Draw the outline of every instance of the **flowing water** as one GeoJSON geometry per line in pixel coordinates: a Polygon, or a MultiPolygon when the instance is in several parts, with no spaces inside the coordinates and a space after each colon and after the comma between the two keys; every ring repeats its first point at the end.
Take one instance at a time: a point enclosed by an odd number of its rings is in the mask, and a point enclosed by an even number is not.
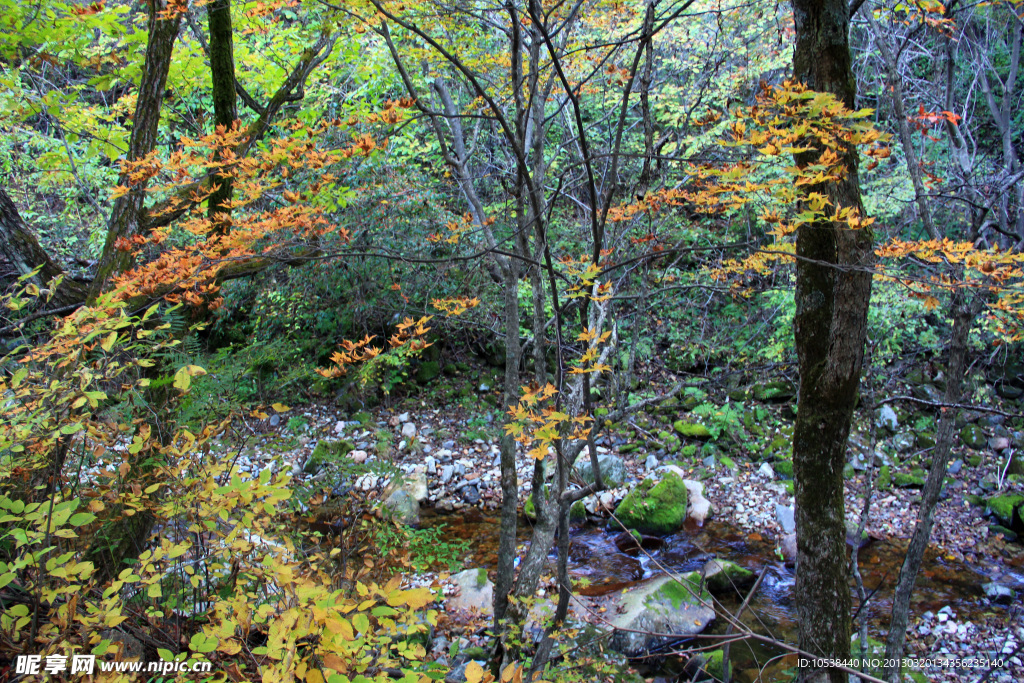
{"type": "MultiPolygon", "coordinates": [[[[741,620],[754,631],[792,643],[796,642],[796,624],[792,598],[794,572],[776,557],[775,542],[756,533],[748,533],[726,522],[711,520],[701,528],[689,527],[664,539],[662,547],[635,556],[621,552],[614,542],[615,532],[591,525],[576,527],[571,532],[570,571],[574,577],[589,580],[589,586],[580,592],[595,597],[628,587],[634,583],[663,572],[684,572],[700,569],[711,557],[730,560],[757,573],[766,568],[766,575],[741,620]]],[[[949,605],[961,621],[979,619],[988,610],[980,586],[991,579],[977,569],[931,553],[927,553],[911,606],[914,615],[949,605]]],[[[891,606],[892,594],[906,547],[905,542],[876,541],[860,550],[860,570],[870,598],[863,611],[874,634],[884,632],[891,606]]],[[[452,513],[424,511],[422,526],[445,525],[448,536],[470,541],[474,566],[492,569],[496,566],[499,525],[498,513],[473,509],[452,513]]],[[[732,647],[737,681],[755,680],[754,661],[764,663],[782,651],[742,644],[732,647]]],[[[794,665],[791,657],[778,659],[761,673],[761,681],[790,680],[783,672],[794,665]]],[[[743,598],[738,595],[720,596],[718,610],[735,614],[743,598]]],[[[519,543],[529,541],[529,524],[520,522],[519,543]]],[[[718,618],[710,633],[725,633],[725,620],[718,618]]]]}

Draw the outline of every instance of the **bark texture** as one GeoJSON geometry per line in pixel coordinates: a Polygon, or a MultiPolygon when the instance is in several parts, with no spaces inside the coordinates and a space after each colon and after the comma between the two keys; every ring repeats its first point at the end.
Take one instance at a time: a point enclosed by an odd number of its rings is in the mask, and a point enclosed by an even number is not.
{"type": "MultiPolygon", "coordinates": [[[[233,57],[233,43],[230,0],[213,0],[207,7],[210,36],[210,61],[214,110],[214,121],[216,126],[230,129],[238,118],[235,85],[235,69],[233,57]]],[[[226,233],[230,227],[230,206],[224,205],[232,199],[233,187],[231,176],[217,176],[213,179],[218,186],[208,199],[208,212],[217,232],[226,233]],[[218,218],[218,214],[226,214],[218,218]]]]}
{"type": "MultiPolygon", "coordinates": [[[[32,271],[38,266],[42,266],[36,279],[41,286],[64,274],[63,270],[40,245],[36,237],[22,219],[17,208],[4,189],[0,186],[0,257],[6,262],[6,266],[0,266],[0,281],[13,280],[32,271]]],[[[65,278],[52,299],[52,307],[62,307],[84,301],[86,288],[82,283],[65,278]]]]}
{"type": "MultiPolygon", "coordinates": [[[[855,231],[829,221],[803,226],[798,230],[795,336],[800,374],[800,394],[793,441],[798,549],[795,593],[801,649],[821,657],[847,659],[850,651],[850,615],[851,601],[845,539],[843,476],[847,441],[861,373],[871,287],[872,235],[868,229],[855,231]]],[[[833,93],[852,109],[856,91],[848,40],[848,6],[843,0],[794,0],[795,37],[794,77],[814,90],[833,93]]],[[[861,207],[856,154],[847,153],[844,161],[848,170],[843,180],[812,189],[828,195],[833,207],[861,207]]],[[[845,683],[848,674],[835,669],[803,668],[797,676],[800,681],[845,683]]],[[[813,162],[815,153],[797,156],[798,166],[813,162]]]]}
{"type": "MultiPolygon", "coordinates": [[[[128,161],[134,161],[143,158],[155,149],[161,109],[174,46],[181,21],[181,14],[161,15],[167,9],[166,0],[148,0],[149,17],[147,49],[139,87],[129,146],[128,161]]],[[[104,249],[88,296],[94,300],[106,287],[111,278],[132,266],[131,251],[119,248],[117,241],[140,233],[140,225],[143,221],[143,205],[145,197],[145,182],[131,186],[130,191],[115,200],[112,210],[104,249]]],[[[121,185],[128,185],[128,179],[122,176],[121,185]]]]}

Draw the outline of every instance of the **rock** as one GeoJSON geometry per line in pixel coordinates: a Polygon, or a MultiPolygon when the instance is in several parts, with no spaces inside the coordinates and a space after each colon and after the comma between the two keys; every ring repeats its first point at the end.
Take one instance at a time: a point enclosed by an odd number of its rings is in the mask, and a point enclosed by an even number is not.
{"type": "Polygon", "coordinates": [[[1006,541],[1011,542],[1018,540],[1018,535],[1010,529],[997,524],[993,524],[988,527],[990,535],[1001,534],[1006,541]]]}
{"type": "Polygon", "coordinates": [[[687,509],[687,518],[693,520],[698,526],[702,526],[705,520],[709,518],[713,513],[713,509],[710,501],[703,496],[704,487],[702,483],[692,480],[684,480],[684,485],[687,491],[688,504],[687,509]]]}
{"type": "Polygon", "coordinates": [[[436,467],[437,463],[436,459],[432,456],[427,456],[424,460],[425,467],[426,469],[426,473],[432,475],[436,474],[436,467]]]}
{"type": "Polygon", "coordinates": [[[486,671],[486,662],[483,660],[467,660],[450,670],[444,677],[444,683],[466,683],[467,679],[466,671],[470,663],[474,662],[486,671]]]}
{"type": "Polygon", "coordinates": [[[651,454],[646,458],[645,463],[645,468],[647,471],[651,471],[655,469],[659,466],[659,460],[655,455],[651,454]]]}
{"type": "Polygon", "coordinates": [[[962,469],[964,464],[962,459],[956,459],[948,466],[947,470],[947,474],[951,475],[955,475],[959,473],[962,469]]]}
{"type": "Polygon", "coordinates": [[[886,404],[881,407],[876,417],[876,423],[878,427],[888,430],[891,433],[895,433],[899,425],[898,418],[895,411],[890,405],[886,404]]]}
{"type": "Polygon", "coordinates": [[[328,462],[337,461],[354,449],[353,443],[344,440],[334,441],[321,440],[314,449],[302,470],[307,474],[315,474],[328,462]]]}
{"type": "Polygon", "coordinates": [[[634,556],[639,554],[641,549],[648,550],[655,550],[664,546],[664,541],[661,537],[644,535],[632,530],[632,532],[621,532],[611,539],[621,553],[634,556]]]}
{"type": "Polygon", "coordinates": [[[409,412],[404,412],[397,416],[397,420],[399,424],[403,424],[411,421],[411,417],[409,412]]]}
{"type": "Polygon", "coordinates": [[[616,509],[615,516],[628,529],[656,535],[666,535],[674,532],[681,528],[686,517],[687,505],[687,490],[681,478],[673,472],[668,472],[657,485],[649,478],[644,480],[625,497],[616,509]]]}
{"type": "Polygon", "coordinates": [[[700,572],[691,572],[680,576],[681,583],[668,576],[660,576],[633,587],[614,599],[615,605],[608,609],[608,614],[618,614],[611,622],[614,632],[611,642],[611,648],[632,658],[666,645],[677,639],[699,634],[715,617],[708,591],[703,586],[700,572]],[[672,637],[652,636],[648,633],[672,634],[672,637]]]}
{"type": "Polygon", "coordinates": [[[772,467],[769,463],[765,462],[766,463],[762,463],[758,470],[758,475],[759,475],[769,480],[775,479],[774,478],[775,473],[772,467]]]}
{"type": "Polygon", "coordinates": [[[483,568],[477,569],[467,569],[451,577],[452,584],[459,589],[459,594],[447,598],[447,609],[455,609],[476,610],[484,614],[493,614],[493,585],[483,568]]]}
{"type": "Polygon", "coordinates": [[[880,469],[876,481],[876,488],[880,491],[888,491],[892,485],[892,477],[890,465],[883,465],[880,469]]]}
{"type": "MultiPolygon", "coordinates": [[[[627,477],[627,471],[623,459],[611,453],[599,454],[597,458],[603,482],[610,488],[617,488],[623,485],[627,477]]],[[[574,468],[575,474],[581,478],[585,484],[594,483],[595,477],[589,453],[585,453],[578,458],[574,468]]]]}
{"type": "Polygon", "coordinates": [[[1001,382],[995,385],[995,392],[1001,397],[1005,399],[1017,399],[1024,395],[1024,388],[1010,384],[1006,382],[1001,382]]]}
{"type": "Polygon", "coordinates": [[[960,432],[960,438],[963,444],[973,449],[979,450],[985,448],[987,441],[983,429],[979,426],[975,424],[965,424],[960,432]]]}
{"type": "Polygon", "coordinates": [[[442,467],[439,479],[442,484],[447,484],[451,480],[454,475],[455,470],[454,466],[449,464],[442,467]]]}
{"type": "Polygon", "coordinates": [[[425,384],[433,380],[441,374],[441,367],[439,361],[423,361],[418,367],[414,378],[417,383],[421,384],[425,384]]]}
{"type": "Polygon", "coordinates": [[[1009,604],[1014,600],[1015,594],[1013,590],[1007,587],[994,582],[990,582],[983,585],[982,588],[986,597],[994,603],[1009,604]]]}
{"type": "Polygon", "coordinates": [[[409,492],[402,489],[398,489],[391,494],[384,502],[385,507],[389,509],[395,518],[408,525],[417,525],[419,522],[419,503],[409,492]]]}
{"type": "Polygon", "coordinates": [[[723,650],[719,649],[704,653],[700,653],[690,657],[683,669],[683,676],[678,680],[704,681],[708,680],[717,681],[724,680],[723,650]]]}
{"type": "Polygon", "coordinates": [[[796,396],[796,389],[793,383],[786,381],[771,381],[754,385],[751,393],[756,400],[763,402],[769,401],[774,402],[788,402],[796,396]]]}
{"type": "Polygon", "coordinates": [[[988,440],[988,447],[995,451],[1000,452],[1009,448],[1010,442],[1007,437],[997,436],[988,440]]]}
{"type": "Polygon", "coordinates": [[[353,462],[357,464],[361,464],[365,463],[368,457],[367,452],[363,450],[353,450],[347,455],[353,462]]]}
{"type": "Polygon", "coordinates": [[[753,583],[755,576],[754,572],[728,560],[714,559],[706,563],[701,571],[708,589],[713,593],[721,593],[735,591],[739,587],[753,583]]]}
{"type": "Polygon", "coordinates": [[[414,423],[410,422],[407,422],[402,425],[401,434],[402,437],[408,439],[415,437],[416,433],[416,427],[414,423]]]}
{"type": "Polygon", "coordinates": [[[784,560],[787,565],[791,565],[795,563],[797,552],[797,541],[795,532],[786,535],[781,539],[780,546],[782,555],[784,560]]]}
{"type": "Polygon", "coordinates": [[[341,435],[345,430],[345,422],[341,421],[337,421],[335,425],[333,430],[335,434],[341,435]]]}
{"type": "Polygon", "coordinates": [[[987,502],[988,510],[998,519],[1000,524],[1005,527],[1017,530],[1020,525],[1018,524],[1019,516],[1014,514],[1015,509],[1019,507],[1024,501],[1024,495],[1018,494],[1004,494],[990,497],[987,502]]]}
{"type": "Polygon", "coordinates": [[[269,421],[269,425],[271,428],[275,428],[281,424],[281,418],[279,414],[275,414],[270,417],[269,421]]]}
{"type": "Polygon", "coordinates": [[[468,485],[464,485],[461,489],[461,494],[465,502],[469,505],[477,505],[480,501],[481,496],[477,484],[470,484],[468,485]]]}
{"type": "Polygon", "coordinates": [[[926,480],[926,474],[924,470],[920,468],[916,468],[909,473],[900,472],[893,475],[893,482],[897,487],[904,488],[923,488],[926,480]]]}
{"type": "Polygon", "coordinates": [[[698,423],[690,423],[683,420],[679,420],[673,423],[674,430],[682,436],[689,438],[704,439],[710,439],[712,435],[706,426],[698,423]]]}
{"type": "Polygon", "coordinates": [[[406,476],[403,484],[402,489],[409,493],[417,502],[422,502],[428,498],[428,485],[426,472],[414,472],[406,476]]]}
{"type": "Polygon", "coordinates": [[[776,518],[782,530],[783,534],[791,534],[795,533],[795,517],[794,508],[776,503],[775,507],[776,513],[776,518]]]}

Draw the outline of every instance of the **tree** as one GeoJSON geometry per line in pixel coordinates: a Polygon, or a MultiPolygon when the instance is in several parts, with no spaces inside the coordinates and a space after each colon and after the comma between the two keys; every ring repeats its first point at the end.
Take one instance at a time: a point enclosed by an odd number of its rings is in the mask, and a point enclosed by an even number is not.
{"type": "MultiPolygon", "coordinates": [[[[801,649],[821,657],[847,659],[850,651],[850,589],[846,556],[843,470],[846,460],[846,446],[861,375],[874,256],[871,230],[824,221],[799,227],[796,248],[796,312],[794,326],[800,378],[798,409],[793,438],[797,543],[797,569],[795,591],[801,649]]],[[[793,66],[795,79],[813,89],[834,94],[848,107],[853,110],[856,88],[849,45],[849,8],[844,0],[795,0],[793,4],[796,36],[793,66]]],[[[809,189],[824,194],[835,209],[848,208],[862,214],[856,152],[849,149],[842,159],[847,171],[841,179],[809,189]]],[[[846,682],[847,673],[814,666],[800,670],[798,680],[846,682]]],[[[796,155],[797,165],[814,164],[820,153],[807,152],[796,155]]]]}

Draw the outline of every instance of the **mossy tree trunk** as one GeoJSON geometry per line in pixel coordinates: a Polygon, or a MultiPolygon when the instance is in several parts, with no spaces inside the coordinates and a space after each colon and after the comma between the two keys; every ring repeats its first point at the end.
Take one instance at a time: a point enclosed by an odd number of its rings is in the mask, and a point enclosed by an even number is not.
{"type": "MultiPolygon", "coordinates": [[[[850,651],[850,589],[846,555],[843,475],[847,440],[860,380],[872,278],[869,269],[873,262],[872,235],[868,229],[853,230],[828,221],[800,227],[797,238],[795,339],[800,373],[800,393],[793,442],[796,504],[797,558],[795,596],[801,649],[820,657],[848,659],[850,651]]],[[[852,109],[856,91],[848,40],[849,16],[846,0],[793,0],[796,40],[793,65],[795,78],[812,89],[834,94],[852,109]]],[[[845,154],[846,175],[842,180],[810,189],[827,195],[834,208],[853,207],[862,210],[855,152],[845,154]]],[[[848,675],[836,669],[803,668],[798,675],[798,681],[845,683],[848,675]]],[[[817,155],[812,152],[797,156],[797,165],[813,163],[817,155]]]]}

